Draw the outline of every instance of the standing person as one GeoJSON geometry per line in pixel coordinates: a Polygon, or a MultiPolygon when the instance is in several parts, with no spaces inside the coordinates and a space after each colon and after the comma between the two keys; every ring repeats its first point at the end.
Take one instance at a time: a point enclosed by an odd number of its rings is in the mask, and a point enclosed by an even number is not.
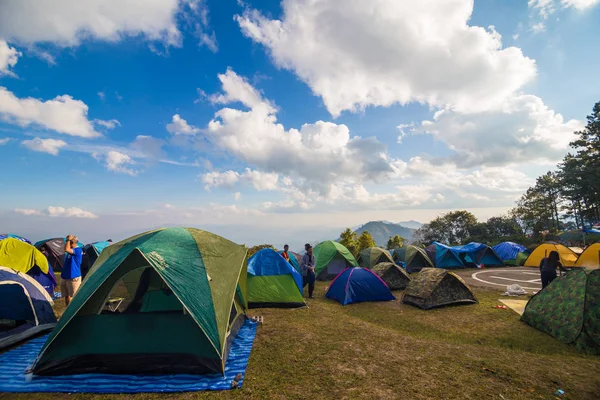
{"type": "Polygon", "coordinates": [[[316,278],[315,273],[315,258],[313,254],[312,246],[307,245],[306,250],[306,254],[302,258],[301,263],[301,267],[303,278],[303,288],[308,285],[309,298],[313,299],[313,294],[315,283],[316,278]]]}
{"type": "Polygon", "coordinates": [[[64,298],[67,307],[81,284],[81,268],[83,252],[83,249],[78,246],[78,238],[72,235],[68,235],[65,242],[65,260],[61,275],[61,291],[64,298]]]}
{"type": "Polygon", "coordinates": [[[540,271],[542,283],[542,289],[551,283],[557,276],[556,270],[557,266],[561,271],[568,271],[563,266],[560,261],[559,255],[557,251],[551,251],[548,257],[542,259],[540,266],[540,271]]]}
{"type": "Polygon", "coordinates": [[[290,247],[286,244],[285,243],[283,252],[281,254],[284,259],[289,263],[290,263],[289,248],[290,247]]]}

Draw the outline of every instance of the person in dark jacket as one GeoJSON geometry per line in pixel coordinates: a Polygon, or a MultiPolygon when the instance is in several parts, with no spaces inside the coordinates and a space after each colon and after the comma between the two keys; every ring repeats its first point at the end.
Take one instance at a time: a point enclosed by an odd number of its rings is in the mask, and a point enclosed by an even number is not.
{"type": "Polygon", "coordinates": [[[567,271],[567,269],[561,264],[559,255],[557,251],[551,251],[547,258],[543,258],[540,264],[540,271],[542,283],[542,289],[548,285],[557,277],[556,268],[558,268],[562,271],[567,271]]]}
{"type": "Polygon", "coordinates": [[[303,279],[303,287],[306,287],[308,284],[308,290],[309,298],[313,298],[313,294],[315,283],[316,278],[315,271],[315,258],[313,254],[312,246],[308,245],[305,248],[307,252],[302,258],[301,263],[301,267],[303,279]]]}

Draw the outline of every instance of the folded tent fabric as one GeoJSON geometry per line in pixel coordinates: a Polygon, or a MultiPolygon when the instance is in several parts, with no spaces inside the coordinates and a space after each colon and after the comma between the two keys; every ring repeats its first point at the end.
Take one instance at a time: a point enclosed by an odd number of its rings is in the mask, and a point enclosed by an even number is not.
{"type": "Polygon", "coordinates": [[[494,251],[502,261],[507,262],[505,261],[516,260],[518,253],[527,251],[526,247],[516,243],[512,242],[503,242],[491,247],[494,251]]]}

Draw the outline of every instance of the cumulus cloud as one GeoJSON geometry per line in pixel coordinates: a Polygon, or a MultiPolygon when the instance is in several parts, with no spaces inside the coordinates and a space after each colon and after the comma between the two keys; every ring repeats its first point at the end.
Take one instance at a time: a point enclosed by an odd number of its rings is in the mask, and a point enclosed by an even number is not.
{"type": "Polygon", "coordinates": [[[90,138],[101,136],[95,129],[87,117],[88,107],[83,101],[73,99],[70,95],[58,96],[51,100],[44,101],[33,98],[19,98],[5,88],[0,86],[0,120],[23,127],[36,126],[69,135],[90,138]]]}
{"type": "Polygon", "coordinates": [[[449,110],[438,111],[432,121],[424,121],[414,131],[432,134],[435,138],[447,144],[457,154],[452,158],[459,166],[469,167],[479,165],[500,165],[508,163],[519,163],[535,161],[555,162],[561,159],[568,149],[570,143],[574,138],[573,132],[583,128],[583,122],[575,120],[565,120],[562,115],[548,108],[539,97],[531,95],[519,95],[506,100],[498,110],[472,114],[464,114],[449,110]]]}
{"type": "Polygon", "coordinates": [[[242,173],[230,170],[222,172],[212,171],[201,175],[201,179],[204,184],[206,189],[209,190],[212,188],[232,188],[238,183],[247,183],[253,186],[258,191],[277,190],[279,187],[279,175],[276,173],[263,172],[246,168],[246,170],[242,173]]]}
{"type": "Polygon", "coordinates": [[[179,10],[179,0],[121,0],[117,1],[93,0],[82,1],[58,0],[50,2],[40,2],[36,0],[20,0],[14,1],[2,2],[0,6],[0,37],[4,37],[6,40],[28,44],[39,42],[52,42],[62,46],[74,46],[88,38],[110,41],[117,41],[126,36],[142,36],[146,39],[164,42],[167,45],[181,45],[181,34],[177,26],[176,16],[179,10]]]}
{"type": "Polygon", "coordinates": [[[457,110],[484,110],[492,108],[532,79],[536,74],[535,60],[525,57],[520,49],[513,47],[502,48],[501,35],[492,27],[486,28],[468,25],[473,9],[473,0],[384,0],[368,2],[361,0],[284,0],[282,20],[270,19],[254,9],[236,17],[244,35],[267,48],[276,66],[294,71],[322,99],[330,113],[335,117],[345,110],[356,111],[371,106],[387,106],[397,103],[420,102],[439,107],[451,107],[457,110]]]}
{"type": "Polygon", "coordinates": [[[254,166],[264,172],[295,176],[305,179],[308,185],[320,191],[328,191],[332,183],[342,179],[357,182],[368,180],[379,182],[385,181],[396,173],[395,161],[387,155],[387,147],[373,138],[352,137],[346,125],[320,121],[310,124],[304,124],[299,130],[294,128],[287,130],[277,122],[275,106],[267,100],[245,80],[229,69],[225,74],[220,74],[219,78],[222,84],[223,93],[211,96],[212,101],[220,104],[241,103],[250,110],[242,110],[228,107],[218,110],[206,129],[206,133],[218,147],[254,166]]]}
{"type": "Polygon", "coordinates": [[[69,208],[62,207],[50,206],[43,210],[29,209],[24,209],[18,208],[13,211],[22,215],[35,216],[57,217],[70,218],[77,218],[94,219],[99,217],[97,215],[79,208],[75,207],[67,207],[69,208]]]}
{"type": "Polygon", "coordinates": [[[185,119],[181,118],[179,114],[175,114],[172,118],[172,122],[166,125],[166,128],[169,133],[175,135],[195,135],[201,131],[196,127],[189,125],[185,119]]]}
{"type": "Polygon", "coordinates": [[[48,139],[35,138],[30,140],[25,140],[21,142],[24,146],[34,151],[47,153],[55,156],[59,154],[59,150],[67,146],[67,142],[60,140],[48,138],[48,139]]]}
{"type": "Polygon", "coordinates": [[[22,54],[13,47],[9,46],[7,42],[1,39],[0,40],[0,76],[4,75],[13,76],[17,76],[10,69],[14,67],[17,63],[19,58],[22,54]]]}
{"type": "Polygon", "coordinates": [[[120,122],[116,119],[106,120],[95,119],[93,122],[96,124],[101,126],[107,129],[113,129],[118,126],[121,126],[120,122]]]}
{"type": "Polygon", "coordinates": [[[129,156],[125,154],[115,151],[108,151],[104,157],[106,168],[110,171],[127,174],[128,175],[135,176],[140,172],[129,167],[135,164],[135,161],[129,156]]]}

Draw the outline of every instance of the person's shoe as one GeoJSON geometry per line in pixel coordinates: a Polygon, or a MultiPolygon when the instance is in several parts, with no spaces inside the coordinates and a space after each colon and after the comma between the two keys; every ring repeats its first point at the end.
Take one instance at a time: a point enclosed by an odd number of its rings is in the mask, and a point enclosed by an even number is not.
{"type": "Polygon", "coordinates": [[[313,296],[309,296],[309,299],[314,299],[314,297],[313,296]]]}

